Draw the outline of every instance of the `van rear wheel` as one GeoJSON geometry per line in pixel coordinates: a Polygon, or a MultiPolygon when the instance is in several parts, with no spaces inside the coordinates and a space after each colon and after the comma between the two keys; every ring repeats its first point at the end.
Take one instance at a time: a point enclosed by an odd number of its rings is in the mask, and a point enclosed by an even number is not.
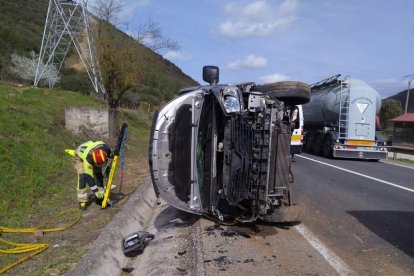
{"type": "Polygon", "coordinates": [[[283,82],[278,82],[261,85],[253,86],[251,90],[261,92],[269,96],[270,98],[275,99],[282,101],[287,105],[300,105],[309,102],[310,98],[311,89],[309,85],[303,82],[295,81],[281,81],[283,82]]]}

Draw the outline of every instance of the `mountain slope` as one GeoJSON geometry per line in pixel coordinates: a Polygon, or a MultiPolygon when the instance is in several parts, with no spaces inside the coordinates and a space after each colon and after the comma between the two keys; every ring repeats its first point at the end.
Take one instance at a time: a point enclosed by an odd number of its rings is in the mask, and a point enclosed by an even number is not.
{"type": "MultiPolygon", "coordinates": [[[[48,0],[0,0],[0,80],[7,81],[12,81],[17,79],[10,72],[10,55],[15,52],[26,56],[31,49],[39,53],[48,6],[48,0]]],[[[171,99],[179,88],[198,84],[191,78],[182,72],[177,66],[146,47],[137,42],[134,43],[136,52],[146,61],[151,61],[151,72],[148,72],[147,80],[142,87],[135,89],[135,95],[126,95],[130,101],[144,101],[155,104],[171,99]]],[[[78,70],[80,62],[74,50],[72,56],[68,57],[69,62],[65,64],[65,68],[61,71],[62,75],[61,80],[59,85],[66,90],[81,91],[86,92],[91,90],[86,73],[78,70]]],[[[116,36],[123,37],[128,36],[120,30],[116,36]]]]}
{"type": "MultiPolygon", "coordinates": [[[[384,100],[390,99],[394,99],[400,102],[403,110],[404,111],[405,106],[406,102],[407,90],[404,90],[400,92],[392,96],[391,96],[384,100]]],[[[410,89],[409,99],[408,104],[407,112],[410,113],[414,113],[414,89],[410,89]]]]}
{"type": "MultiPolygon", "coordinates": [[[[65,215],[45,225],[40,224],[65,210],[78,207],[76,196],[77,177],[72,158],[65,153],[64,149],[74,149],[87,139],[106,140],[97,133],[83,133],[76,136],[65,128],[65,109],[71,107],[105,108],[105,105],[96,102],[89,96],[74,92],[51,89],[40,89],[0,84],[0,223],[0,227],[22,228],[33,227],[51,228],[64,226],[73,219],[74,215],[65,215]]],[[[148,177],[147,164],[147,147],[151,122],[150,116],[146,111],[120,109],[119,120],[128,124],[128,132],[125,157],[119,162],[113,184],[119,185],[117,189],[113,190],[111,200],[115,199],[116,193],[120,193],[120,202],[104,210],[96,204],[91,204],[78,223],[65,231],[48,233],[45,232],[43,237],[24,234],[1,233],[1,238],[18,243],[47,243],[51,245],[49,249],[13,269],[6,275],[62,275],[75,265],[111,219],[122,207],[129,196],[148,177]],[[122,193],[120,187],[121,179],[119,173],[124,170],[122,193]]],[[[0,270],[10,263],[28,254],[13,255],[0,253],[0,270]]],[[[12,248],[0,241],[1,249],[12,248]]],[[[113,149],[115,142],[107,141],[113,149]]]]}
{"type": "Polygon", "coordinates": [[[47,0],[40,1],[32,0],[0,0],[0,79],[6,79],[11,77],[6,69],[9,63],[11,53],[16,52],[22,54],[32,50],[39,52],[43,31],[43,27],[47,12],[48,4],[47,0]]]}

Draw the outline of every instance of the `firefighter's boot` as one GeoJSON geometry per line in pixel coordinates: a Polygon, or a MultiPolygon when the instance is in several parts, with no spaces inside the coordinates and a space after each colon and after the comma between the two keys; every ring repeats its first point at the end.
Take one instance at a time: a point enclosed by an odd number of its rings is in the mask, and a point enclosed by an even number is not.
{"type": "Polygon", "coordinates": [[[87,209],[86,204],[85,202],[81,202],[83,203],[79,203],[79,209],[83,211],[85,211],[87,209]]]}
{"type": "Polygon", "coordinates": [[[104,198],[97,198],[95,195],[95,203],[98,205],[102,205],[103,199],[104,198]]]}

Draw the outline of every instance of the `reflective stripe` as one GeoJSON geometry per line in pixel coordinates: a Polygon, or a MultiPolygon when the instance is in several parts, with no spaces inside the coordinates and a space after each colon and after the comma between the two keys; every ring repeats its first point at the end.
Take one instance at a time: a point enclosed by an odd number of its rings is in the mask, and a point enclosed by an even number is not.
{"type": "Polygon", "coordinates": [[[95,164],[97,163],[96,158],[94,153],[96,152],[93,152],[92,154],[93,160],[95,164]]]}
{"type": "Polygon", "coordinates": [[[79,156],[84,153],[87,147],[88,146],[82,145],[81,145],[77,148],[76,153],[78,156],[79,156]]]}
{"type": "Polygon", "coordinates": [[[101,156],[102,164],[104,162],[105,158],[104,154],[102,149],[100,150],[99,151],[99,152],[101,156]]]}
{"type": "Polygon", "coordinates": [[[83,193],[81,194],[77,194],[77,196],[79,199],[88,198],[88,194],[87,193],[83,193]]]}
{"type": "Polygon", "coordinates": [[[98,189],[97,185],[95,185],[89,188],[93,191],[98,189]]]}

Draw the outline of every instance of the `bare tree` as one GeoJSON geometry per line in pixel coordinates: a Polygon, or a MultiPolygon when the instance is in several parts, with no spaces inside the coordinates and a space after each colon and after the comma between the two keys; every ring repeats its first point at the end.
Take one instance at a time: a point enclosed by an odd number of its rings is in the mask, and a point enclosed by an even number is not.
{"type": "Polygon", "coordinates": [[[116,25],[119,13],[124,7],[124,2],[121,0],[96,0],[94,8],[97,16],[101,19],[97,21],[96,28],[95,44],[101,79],[106,91],[105,97],[108,103],[111,108],[117,108],[123,95],[126,91],[135,89],[144,84],[146,72],[150,71],[149,59],[141,56],[136,52],[138,41],[155,51],[160,51],[164,49],[175,50],[179,50],[179,45],[175,41],[165,38],[162,34],[158,24],[149,21],[138,28],[137,35],[135,40],[130,39],[130,37],[117,33],[117,29],[112,25],[116,25]]]}
{"type": "MultiPolygon", "coordinates": [[[[154,51],[159,53],[160,51],[165,50],[179,51],[181,47],[177,41],[171,39],[164,36],[158,23],[154,23],[149,18],[147,23],[140,24],[135,32],[136,34],[134,37],[135,40],[146,46],[154,51]]],[[[115,26],[118,24],[118,15],[126,5],[124,0],[95,0],[95,4],[93,6],[96,15],[102,20],[115,26]]]]}
{"type": "Polygon", "coordinates": [[[135,39],[142,44],[146,46],[156,52],[159,52],[163,50],[168,50],[177,51],[181,49],[180,45],[175,41],[171,39],[165,37],[162,33],[158,23],[155,23],[148,20],[148,22],[143,24],[139,25],[137,29],[135,39]]]}
{"type": "Polygon", "coordinates": [[[117,25],[118,17],[119,14],[124,7],[126,3],[122,0],[95,0],[95,5],[94,3],[93,8],[97,17],[98,17],[102,20],[113,25],[117,25]]]}
{"type": "Polygon", "coordinates": [[[131,41],[125,38],[118,38],[115,42],[113,38],[113,30],[101,26],[101,30],[99,32],[99,36],[97,48],[98,60],[99,60],[101,76],[103,84],[106,90],[106,98],[110,107],[116,109],[124,93],[130,89],[139,86],[144,77],[144,64],[139,61],[136,56],[134,50],[134,46],[131,41]]]}
{"type": "Polygon", "coordinates": [[[95,47],[102,81],[106,92],[105,97],[109,104],[110,108],[116,109],[119,105],[121,99],[125,92],[137,86],[142,82],[144,75],[143,65],[138,59],[134,50],[136,42],[128,37],[120,34],[116,28],[112,25],[117,19],[119,13],[123,6],[122,0],[96,0],[95,7],[97,14],[101,20],[97,20],[95,36],[95,47]]]}

